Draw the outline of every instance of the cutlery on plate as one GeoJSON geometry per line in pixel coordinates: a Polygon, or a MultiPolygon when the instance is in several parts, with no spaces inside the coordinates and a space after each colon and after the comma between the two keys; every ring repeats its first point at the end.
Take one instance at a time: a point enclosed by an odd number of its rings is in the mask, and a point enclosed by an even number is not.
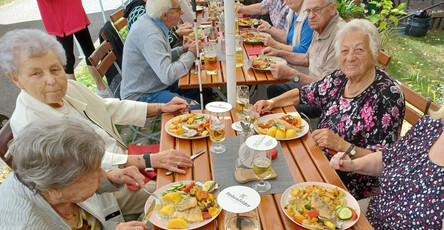
{"type": "Polygon", "coordinates": [[[318,215],[318,219],[324,221],[328,221],[332,223],[332,224],[336,226],[336,228],[341,229],[342,229],[343,223],[345,222],[338,220],[330,219],[325,217],[319,216],[318,215]]]}
{"type": "MultiPolygon", "coordinates": [[[[194,154],[189,158],[192,160],[193,160],[202,154],[206,152],[206,150],[202,150],[194,154]]],[[[174,172],[170,171],[167,171],[166,174],[167,176],[172,174],[174,172]]]]}

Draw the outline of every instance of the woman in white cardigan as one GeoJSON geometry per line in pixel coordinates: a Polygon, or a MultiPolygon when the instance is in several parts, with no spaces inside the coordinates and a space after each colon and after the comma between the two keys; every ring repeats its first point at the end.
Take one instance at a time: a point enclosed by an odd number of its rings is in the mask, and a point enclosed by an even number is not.
{"type": "Polygon", "coordinates": [[[145,229],[144,223],[133,221],[126,223],[119,223],[106,217],[102,210],[100,201],[105,198],[98,193],[114,191],[122,187],[121,183],[144,185],[143,176],[134,166],[106,172],[101,168],[101,160],[105,151],[105,142],[93,129],[80,120],[73,118],[62,117],[54,119],[39,120],[28,125],[25,132],[13,141],[10,147],[10,153],[13,157],[12,166],[14,172],[0,186],[0,207],[5,210],[0,216],[0,229],[45,229],[99,229],[103,230],[112,229],[145,229]]]}
{"type": "Polygon", "coordinates": [[[258,31],[267,33],[271,35],[271,36],[262,35],[262,40],[264,45],[275,49],[298,53],[306,53],[311,43],[313,34],[313,30],[309,27],[307,18],[307,14],[305,11],[305,0],[287,0],[287,4],[290,9],[287,15],[285,29],[280,29],[272,26],[267,22],[262,20],[262,24],[258,27],[258,31]]]}

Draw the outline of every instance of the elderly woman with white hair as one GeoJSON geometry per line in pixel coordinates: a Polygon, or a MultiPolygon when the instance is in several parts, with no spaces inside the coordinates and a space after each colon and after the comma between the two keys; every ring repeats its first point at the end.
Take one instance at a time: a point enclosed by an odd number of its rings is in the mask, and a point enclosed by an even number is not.
{"type": "MultiPolygon", "coordinates": [[[[154,154],[146,153],[142,155],[132,155],[128,156],[127,147],[115,125],[131,125],[144,126],[147,118],[166,112],[185,111],[189,106],[185,100],[177,97],[166,103],[147,103],[99,97],[81,83],[67,79],[63,66],[67,63],[62,45],[52,36],[42,31],[33,29],[24,29],[7,32],[0,40],[0,67],[21,91],[16,102],[16,107],[10,121],[14,139],[26,132],[24,127],[33,121],[48,118],[54,118],[66,116],[79,118],[94,129],[106,142],[106,151],[102,161],[102,167],[106,170],[135,166],[141,170],[149,167],[166,169],[180,173],[186,173],[183,168],[192,167],[192,162],[189,156],[181,152],[171,149],[154,154]],[[182,168],[177,168],[179,164],[182,168]]],[[[124,215],[142,213],[144,203],[139,201],[145,199],[149,196],[143,190],[135,191],[129,190],[126,186],[123,191],[114,193],[124,215]]],[[[148,183],[146,189],[154,191],[155,181],[148,183]]]]}
{"type": "MultiPolygon", "coordinates": [[[[316,143],[323,149],[328,159],[338,152],[346,152],[351,155],[352,159],[362,157],[374,151],[378,151],[397,140],[400,134],[405,106],[404,97],[401,89],[394,79],[376,66],[378,52],[380,45],[379,34],[376,27],[369,21],[365,19],[355,19],[346,24],[339,33],[336,47],[340,64],[340,69],[332,72],[319,81],[298,89],[294,89],[269,100],[258,101],[253,107],[256,112],[267,111],[275,107],[281,107],[303,103],[322,110],[318,125],[318,129],[314,131],[312,136],[316,143]]],[[[339,171],[338,173],[350,192],[358,199],[369,197],[373,190],[378,187],[377,177],[365,176],[349,172],[345,173],[339,171]]]]}
{"type": "Polygon", "coordinates": [[[54,119],[43,119],[32,123],[26,126],[26,132],[14,139],[10,147],[9,151],[13,158],[12,165],[13,172],[0,186],[0,206],[5,210],[0,217],[0,229],[33,229],[38,230],[57,229],[61,230],[82,229],[137,229],[142,230],[146,228],[143,223],[134,221],[126,223],[119,223],[108,218],[102,209],[101,202],[106,199],[107,192],[115,191],[122,187],[121,183],[130,183],[134,185],[144,185],[143,176],[134,166],[105,172],[101,166],[101,160],[105,151],[105,141],[89,126],[79,119],[62,117],[54,119]]]}

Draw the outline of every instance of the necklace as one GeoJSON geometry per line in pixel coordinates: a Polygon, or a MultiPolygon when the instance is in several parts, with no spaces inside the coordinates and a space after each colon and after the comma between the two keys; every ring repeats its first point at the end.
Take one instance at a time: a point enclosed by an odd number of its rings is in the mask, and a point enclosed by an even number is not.
{"type": "Polygon", "coordinates": [[[61,217],[65,219],[70,219],[76,217],[78,212],[78,208],[75,207],[78,205],[71,205],[71,209],[69,211],[65,212],[58,211],[56,210],[57,213],[60,214],[61,217]]]}
{"type": "Polygon", "coordinates": [[[439,165],[442,166],[444,167],[444,161],[439,165]]]}
{"type": "MultiPolygon", "coordinates": [[[[370,75],[367,80],[358,90],[351,92],[348,93],[351,95],[353,95],[357,93],[363,89],[369,82],[372,77],[370,76],[372,75],[370,75]]],[[[351,91],[349,90],[350,86],[348,84],[348,90],[351,91]]]]}

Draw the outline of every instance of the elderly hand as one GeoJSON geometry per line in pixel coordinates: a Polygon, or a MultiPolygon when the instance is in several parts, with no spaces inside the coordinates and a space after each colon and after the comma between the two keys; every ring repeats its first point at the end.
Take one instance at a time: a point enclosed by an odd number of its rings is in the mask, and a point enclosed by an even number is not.
{"type": "Polygon", "coordinates": [[[187,168],[193,166],[193,163],[189,156],[185,154],[174,149],[171,149],[150,155],[151,165],[154,168],[162,168],[170,171],[180,173],[185,175],[186,171],[180,168],[187,168]]]}
{"type": "Polygon", "coordinates": [[[197,56],[196,47],[196,42],[194,40],[186,39],[188,40],[184,40],[184,43],[183,48],[185,52],[189,51],[193,52],[195,56],[197,56]]]}
{"type": "Polygon", "coordinates": [[[141,222],[137,221],[129,221],[131,222],[121,223],[117,224],[115,230],[147,230],[146,225],[141,222]]]}
{"type": "Polygon", "coordinates": [[[271,25],[268,22],[261,19],[261,25],[258,26],[257,31],[262,32],[267,32],[271,29],[271,25]]]}
{"type": "Polygon", "coordinates": [[[328,148],[337,151],[343,151],[342,146],[344,146],[344,140],[336,134],[329,129],[328,128],[324,128],[322,129],[318,129],[314,131],[313,130],[312,136],[315,142],[316,142],[319,147],[328,148]]]}
{"type": "Polygon", "coordinates": [[[169,102],[165,104],[162,104],[161,110],[163,111],[161,112],[167,112],[165,113],[180,111],[178,112],[183,112],[187,111],[190,106],[187,102],[187,101],[181,98],[176,96],[169,102]]]}
{"type": "Polygon", "coordinates": [[[266,47],[262,50],[264,54],[270,56],[274,56],[279,57],[280,53],[281,55],[280,51],[271,47],[266,47]]]}
{"type": "Polygon", "coordinates": [[[261,114],[266,112],[269,111],[275,107],[274,102],[271,100],[258,100],[253,106],[251,110],[256,113],[261,114]]]}
{"type": "Polygon", "coordinates": [[[344,156],[345,153],[343,152],[339,152],[333,156],[330,161],[330,164],[331,168],[338,170],[345,171],[353,171],[354,167],[354,164],[350,157],[347,155],[344,156]]]}
{"type": "Polygon", "coordinates": [[[278,48],[276,47],[279,46],[280,43],[275,40],[270,36],[269,36],[262,34],[261,35],[261,39],[265,46],[274,48],[278,48]]]}
{"type": "Polygon", "coordinates": [[[107,173],[107,177],[110,182],[120,184],[126,183],[131,184],[137,186],[137,185],[144,186],[144,179],[145,177],[140,173],[139,169],[135,166],[131,166],[124,168],[110,171],[107,173]]]}
{"type": "Polygon", "coordinates": [[[188,22],[185,23],[180,25],[179,24],[177,31],[176,29],[176,34],[177,34],[181,37],[185,36],[193,32],[194,31],[193,26],[194,25],[188,22]]]}
{"type": "Polygon", "coordinates": [[[284,80],[293,80],[294,76],[298,73],[298,71],[284,64],[271,64],[270,67],[270,71],[275,79],[284,80]]]}

